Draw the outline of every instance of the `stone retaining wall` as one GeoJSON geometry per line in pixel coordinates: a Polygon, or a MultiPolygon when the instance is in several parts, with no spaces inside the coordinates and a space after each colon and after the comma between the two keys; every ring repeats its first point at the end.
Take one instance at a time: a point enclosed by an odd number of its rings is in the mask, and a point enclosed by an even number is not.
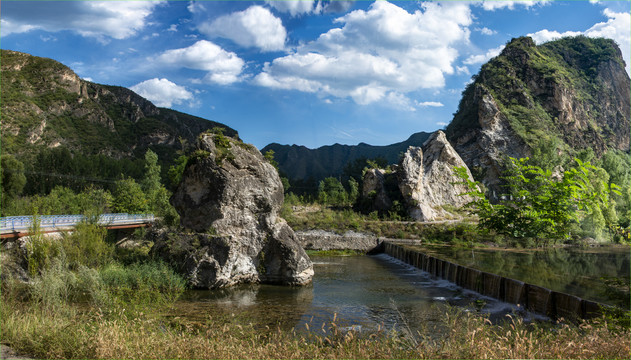
{"type": "Polygon", "coordinates": [[[563,318],[573,320],[594,318],[602,315],[601,307],[606,305],[584,299],[571,295],[554,291],[535,285],[466,267],[388,242],[383,242],[383,249],[385,253],[412,266],[428,272],[437,277],[453,282],[459,286],[508,303],[519,305],[530,311],[553,318],[563,318]]]}
{"type": "Polygon", "coordinates": [[[348,231],[342,235],[330,231],[318,230],[310,230],[306,231],[295,231],[296,239],[302,246],[306,250],[355,250],[369,252],[377,248],[381,241],[380,239],[373,235],[348,231]]]}

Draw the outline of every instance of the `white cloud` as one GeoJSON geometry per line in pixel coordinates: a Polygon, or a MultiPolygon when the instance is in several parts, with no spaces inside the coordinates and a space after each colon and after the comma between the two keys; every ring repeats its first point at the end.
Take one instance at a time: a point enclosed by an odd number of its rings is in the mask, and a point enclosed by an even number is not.
{"type": "Polygon", "coordinates": [[[319,2],[315,0],[294,0],[290,1],[284,0],[277,1],[273,0],[266,0],[266,3],[277,10],[281,12],[286,12],[295,17],[299,15],[313,13],[317,13],[321,11],[321,7],[319,2]]]}
{"type": "Polygon", "coordinates": [[[458,55],[455,45],[468,42],[471,14],[467,3],[422,3],[422,9],[412,13],[385,1],[379,1],[370,5],[367,11],[357,10],[338,18],[334,22],[344,25],[340,28],[334,28],[323,34],[316,40],[300,47],[290,54],[265,64],[263,71],[253,79],[258,85],[280,89],[291,89],[343,98],[349,97],[359,104],[368,104],[383,100],[394,105],[405,105],[404,94],[419,89],[444,87],[446,74],[454,74],[453,63],[458,55]]]}
{"type": "Polygon", "coordinates": [[[458,74],[462,74],[469,75],[470,73],[470,72],[467,66],[456,66],[456,73],[458,74]]]}
{"type": "Polygon", "coordinates": [[[497,33],[497,31],[490,29],[486,27],[481,27],[483,28],[477,28],[474,30],[478,31],[484,35],[493,35],[497,33]]]}
{"type": "Polygon", "coordinates": [[[606,8],[602,13],[609,19],[605,22],[601,22],[594,25],[590,28],[583,32],[577,31],[569,31],[561,33],[545,29],[528,35],[538,44],[557,39],[562,37],[571,36],[584,35],[590,37],[602,37],[612,39],[618,44],[622,53],[625,62],[627,66],[626,69],[629,74],[631,74],[631,30],[631,14],[627,13],[617,13],[606,8]]]}
{"type": "Polygon", "coordinates": [[[194,1],[190,1],[188,6],[187,7],[188,10],[193,14],[201,13],[206,11],[205,7],[200,2],[194,1]]]}
{"type": "Polygon", "coordinates": [[[169,28],[168,27],[167,31],[172,32],[176,32],[179,30],[177,29],[178,25],[176,24],[171,24],[169,28]]]}
{"type": "Polygon", "coordinates": [[[29,2],[15,1],[17,2],[2,2],[2,17],[0,24],[2,31],[2,36],[39,29],[51,32],[66,30],[74,31],[86,37],[94,37],[105,42],[107,37],[117,39],[129,38],[145,27],[148,17],[156,6],[163,2],[145,1],[80,1],[58,2],[38,2],[36,6],[29,2]]]}
{"type": "Polygon", "coordinates": [[[486,62],[492,58],[500,54],[503,49],[504,49],[505,45],[500,45],[500,46],[496,48],[490,49],[485,53],[484,54],[472,55],[463,61],[464,64],[468,65],[481,64],[486,62]]]}
{"type": "Polygon", "coordinates": [[[531,37],[537,44],[541,44],[550,41],[558,39],[562,37],[568,37],[582,35],[582,32],[571,31],[567,31],[563,33],[560,33],[556,31],[550,31],[546,29],[531,34],[526,35],[531,37]]]}
{"type": "Polygon", "coordinates": [[[184,100],[193,101],[193,94],[184,87],[176,85],[176,84],[166,79],[152,78],[154,79],[146,80],[129,88],[138,94],[154,103],[156,106],[163,107],[170,107],[174,104],[181,104],[184,100]]]}
{"type": "Polygon", "coordinates": [[[550,2],[550,0],[517,0],[513,1],[505,0],[484,0],[481,4],[484,10],[490,11],[494,11],[498,9],[506,9],[513,10],[517,6],[522,6],[526,8],[529,8],[536,5],[544,5],[550,2]]]}
{"type": "Polygon", "coordinates": [[[426,102],[417,102],[416,105],[420,107],[442,107],[445,105],[439,102],[428,101],[426,102]]]}
{"type": "Polygon", "coordinates": [[[354,1],[338,0],[266,0],[267,4],[278,11],[288,13],[293,17],[294,17],[306,14],[312,14],[344,12],[348,11],[354,1]]]}
{"type": "Polygon", "coordinates": [[[234,53],[226,51],[217,45],[207,40],[201,40],[188,47],[184,48],[168,50],[159,55],[156,59],[156,63],[172,66],[182,67],[191,69],[207,71],[206,80],[220,84],[229,84],[239,81],[245,62],[234,53]]]}
{"type": "Polygon", "coordinates": [[[243,11],[222,16],[211,22],[202,23],[199,27],[200,31],[209,36],[227,38],[244,47],[257,47],[264,51],[278,51],[284,49],[286,40],[287,33],[280,19],[274,16],[268,9],[255,5],[243,11]]]}
{"type": "Polygon", "coordinates": [[[444,127],[448,125],[448,123],[444,122],[438,122],[435,124],[443,127],[444,127]]]}

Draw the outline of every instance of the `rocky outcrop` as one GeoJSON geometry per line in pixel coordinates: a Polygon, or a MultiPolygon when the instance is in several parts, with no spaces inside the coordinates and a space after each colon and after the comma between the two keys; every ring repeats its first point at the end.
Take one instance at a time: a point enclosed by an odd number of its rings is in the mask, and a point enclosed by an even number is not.
{"type": "Polygon", "coordinates": [[[395,177],[398,188],[397,196],[404,202],[407,214],[412,219],[422,221],[431,221],[458,218],[458,216],[445,208],[457,209],[472,200],[469,196],[460,196],[468,190],[464,186],[454,184],[462,181],[453,173],[456,167],[465,167],[471,180],[472,176],[464,162],[453,148],[442,131],[437,131],[429,137],[422,147],[409,147],[391,174],[385,174],[385,171],[373,169],[366,172],[364,178],[364,186],[363,197],[367,196],[367,189],[373,193],[370,199],[373,203],[373,209],[377,209],[377,205],[388,204],[392,205],[395,201],[387,196],[387,192],[384,186],[389,177],[395,177]]]}
{"type": "Polygon", "coordinates": [[[371,199],[372,206],[372,210],[381,212],[390,209],[392,205],[392,201],[387,195],[385,187],[385,178],[386,172],[382,169],[369,169],[364,173],[362,189],[362,196],[371,199]]]}
{"type": "MultiPolygon", "coordinates": [[[[453,172],[456,167],[468,168],[447,140],[445,134],[441,131],[436,131],[425,143],[422,148],[410,147],[403,157],[399,165],[397,173],[399,180],[399,187],[406,203],[409,216],[414,220],[429,221],[440,219],[452,218],[455,216],[443,207],[447,205],[458,209],[473,199],[468,196],[460,196],[468,190],[464,186],[454,184],[461,181],[453,172]]],[[[470,178],[472,178],[470,172],[468,172],[470,178]]]]}
{"type": "Polygon", "coordinates": [[[476,113],[479,125],[465,134],[454,139],[454,147],[459,155],[467,165],[469,169],[473,169],[478,175],[476,180],[481,181],[491,192],[491,199],[497,199],[502,193],[501,185],[502,164],[509,157],[519,158],[531,156],[531,150],[522,138],[515,133],[506,116],[499,110],[499,106],[489,90],[481,86],[475,88],[471,106],[476,113]]]}
{"type": "Polygon", "coordinates": [[[478,180],[488,187],[492,199],[497,199],[504,191],[500,177],[506,157],[532,157],[546,150],[549,158],[560,157],[571,158],[579,150],[592,148],[597,158],[610,149],[628,151],[631,125],[630,82],[619,47],[611,40],[580,37],[566,38],[536,46],[530,37],[514,38],[498,56],[484,65],[465,90],[457,112],[447,129],[448,138],[478,180]]]}
{"type": "Polygon", "coordinates": [[[155,244],[152,252],[173,264],[186,276],[194,287],[205,288],[215,288],[242,283],[261,282],[300,285],[310,282],[313,272],[311,261],[300,245],[296,242],[294,232],[278,214],[284,200],[282,183],[274,167],[252,146],[219,134],[206,133],[200,136],[197,150],[187,166],[180,184],[170,200],[180,215],[181,225],[191,231],[187,233],[177,233],[164,230],[155,231],[153,235],[155,244]]]}

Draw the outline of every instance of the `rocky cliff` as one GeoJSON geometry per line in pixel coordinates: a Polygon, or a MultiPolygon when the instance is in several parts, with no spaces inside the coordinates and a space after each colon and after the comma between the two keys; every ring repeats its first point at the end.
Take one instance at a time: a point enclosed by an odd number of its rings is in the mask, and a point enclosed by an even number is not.
{"type": "Polygon", "coordinates": [[[407,215],[414,220],[425,221],[431,221],[458,218],[450,211],[461,207],[472,199],[468,196],[460,196],[468,190],[462,185],[454,185],[461,180],[455,176],[454,167],[468,167],[447,140],[445,134],[441,131],[437,131],[429,137],[422,147],[409,147],[402,157],[394,171],[389,173],[384,170],[376,169],[366,171],[364,178],[364,186],[362,190],[362,196],[371,198],[373,210],[381,211],[388,210],[394,202],[393,196],[403,200],[407,215]],[[396,179],[398,193],[393,193],[392,189],[388,190],[387,184],[392,177],[396,179]]]}
{"type": "Polygon", "coordinates": [[[296,241],[294,232],[278,214],[283,202],[283,186],[275,168],[267,162],[256,148],[220,134],[204,133],[198,141],[198,147],[189,161],[180,184],[171,199],[181,218],[181,224],[190,233],[173,233],[163,230],[153,233],[155,244],[152,252],[168,261],[187,277],[194,287],[213,288],[243,283],[260,282],[300,285],[310,282],[313,272],[312,264],[308,256],[296,241]]]}
{"type": "Polygon", "coordinates": [[[476,177],[498,195],[501,169],[504,158],[535,156],[543,167],[559,165],[580,150],[590,148],[599,156],[610,149],[629,151],[630,123],[630,81],[619,49],[613,40],[580,37],[563,39],[536,46],[530,37],[521,37],[509,42],[501,54],[484,65],[464,92],[457,112],[447,129],[447,137],[476,177]]]}

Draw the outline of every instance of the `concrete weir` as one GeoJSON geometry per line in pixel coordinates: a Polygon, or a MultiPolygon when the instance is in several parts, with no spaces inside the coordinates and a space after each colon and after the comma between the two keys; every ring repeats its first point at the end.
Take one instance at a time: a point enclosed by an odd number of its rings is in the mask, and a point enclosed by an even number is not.
{"type": "Polygon", "coordinates": [[[429,273],[434,276],[453,282],[459,286],[508,303],[519,305],[530,311],[553,318],[563,318],[572,320],[594,318],[602,315],[601,307],[609,307],[606,305],[586,300],[575,296],[555,291],[535,285],[466,267],[441,259],[386,241],[383,245],[383,251],[390,256],[429,273]]]}

